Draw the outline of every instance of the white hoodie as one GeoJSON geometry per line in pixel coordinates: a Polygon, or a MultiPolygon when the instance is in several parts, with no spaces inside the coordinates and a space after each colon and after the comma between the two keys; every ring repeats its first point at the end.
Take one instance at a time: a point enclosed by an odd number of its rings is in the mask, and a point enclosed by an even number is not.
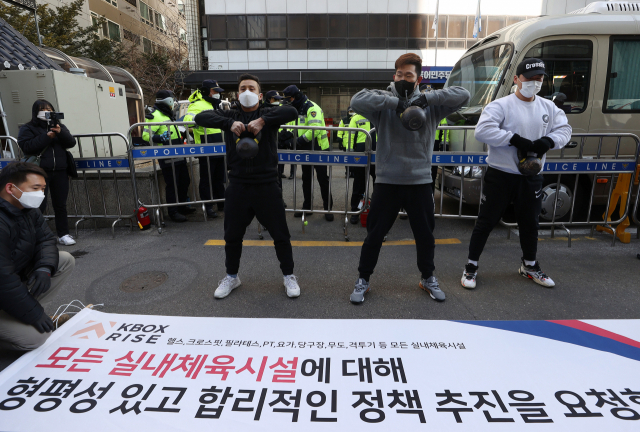
{"type": "MultiPolygon", "coordinates": [[[[488,155],[487,162],[490,167],[512,174],[520,174],[518,167],[517,149],[509,144],[514,134],[533,141],[545,136],[553,140],[555,145],[552,149],[560,149],[568,143],[571,137],[572,129],[567,120],[566,114],[549,100],[536,96],[532,102],[521,101],[515,94],[495,100],[485,107],[476,127],[475,138],[479,141],[488,144],[488,155]]],[[[542,157],[543,167],[547,155],[542,157]]]]}

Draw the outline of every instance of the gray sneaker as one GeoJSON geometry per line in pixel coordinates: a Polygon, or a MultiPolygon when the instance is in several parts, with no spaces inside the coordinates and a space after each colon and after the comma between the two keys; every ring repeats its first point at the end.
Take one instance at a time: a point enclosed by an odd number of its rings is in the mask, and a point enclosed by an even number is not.
{"type": "Polygon", "coordinates": [[[435,276],[431,276],[430,278],[426,279],[421,279],[419,284],[420,288],[428,292],[432,299],[437,300],[435,301],[441,302],[445,301],[445,295],[443,291],[439,287],[438,281],[435,276]]]}
{"type": "Polygon", "coordinates": [[[354,290],[350,297],[350,301],[354,304],[362,304],[364,301],[364,294],[370,291],[370,287],[369,282],[362,278],[359,278],[356,283],[354,290]]]}

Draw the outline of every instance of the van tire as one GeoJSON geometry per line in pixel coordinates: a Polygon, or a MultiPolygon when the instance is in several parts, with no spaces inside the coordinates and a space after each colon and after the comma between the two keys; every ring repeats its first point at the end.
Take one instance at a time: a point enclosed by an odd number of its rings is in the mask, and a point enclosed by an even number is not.
{"type": "MultiPolygon", "coordinates": [[[[580,175],[576,191],[572,190],[575,187],[576,175],[561,175],[561,187],[565,187],[572,198],[575,194],[575,207],[573,217],[573,222],[585,222],[587,217],[589,204],[589,199],[591,188],[591,181],[587,175],[580,175]]],[[[556,189],[555,185],[557,181],[557,174],[552,174],[548,175],[544,175],[543,186],[543,192],[546,188],[548,193],[553,192],[549,199],[554,199],[554,194],[556,189]]],[[[544,213],[545,209],[543,203],[543,212],[540,216],[540,220],[546,222],[550,222],[552,218],[552,213],[548,212],[544,213]]],[[[569,209],[565,215],[560,218],[556,217],[556,221],[561,222],[568,222],[571,214],[570,209],[570,201],[569,204],[569,209]]],[[[552,206],[549,208],[552,210],[552,206]]]]}

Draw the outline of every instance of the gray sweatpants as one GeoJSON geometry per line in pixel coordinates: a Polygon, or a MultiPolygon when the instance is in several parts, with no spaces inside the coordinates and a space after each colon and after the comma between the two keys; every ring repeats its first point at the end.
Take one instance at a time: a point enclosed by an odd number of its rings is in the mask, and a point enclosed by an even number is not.
{"type": "MultiPolygon", "coordinates": [[[[31,325],[21,322],[4,311],[0,311],[0,349],[25,351],[29,351],[37,348],[43,344],[52,333],[40,333],[31,325]]],[[[42,301],[60,288],[71,274],[75,265],[75,260],[73,256],[67,252],[59,251],[59,261],[58,270],[51,280],[51,286],[49,290],[37,298],[38,301],[42,301]]],[[[30,291],[32,286],[27,286],[30,291]]]]}

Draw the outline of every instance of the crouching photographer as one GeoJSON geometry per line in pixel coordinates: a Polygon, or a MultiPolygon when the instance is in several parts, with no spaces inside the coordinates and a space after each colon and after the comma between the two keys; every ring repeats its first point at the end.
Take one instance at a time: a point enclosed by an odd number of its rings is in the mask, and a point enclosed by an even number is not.
{"type": "MultiPolygon", "coordinates": [[[[59,121],[64,117],[62,113],[56,113],[52,104],[45,100],[37,100],[32,106],[32,119],[20,128],[18,138],[18,144],[25,156],[24,161],[39,165],[45,172],[47,176],[47,185],[45,191],[45,196],[50,193],[55,219],[58,242],[63,245],[73,245],[77,242],[69,234],[67,215],[67,199],[69,191],[69,173],[75,174],[75,167],[72,156],[67,150],[76,146],[76,141],[67,128],[59,121]]],[[[41,213],[45,213],[47,202],[46,197],[40,206],[41,213]]]]}

